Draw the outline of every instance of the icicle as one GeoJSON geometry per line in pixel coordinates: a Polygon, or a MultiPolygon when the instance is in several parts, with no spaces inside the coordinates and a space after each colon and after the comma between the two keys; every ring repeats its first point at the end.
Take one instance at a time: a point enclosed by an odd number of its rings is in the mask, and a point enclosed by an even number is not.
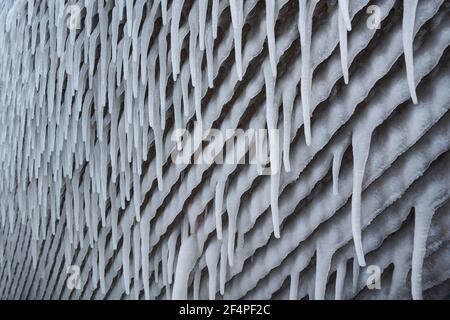
{"type": "Polygon", "coordinates": [[[234,264],[235,245],[236,229],[236,224],[238,209],[237,204],[231,201],[233,200],[227,198],[228,225],[228,249],[227,247],[228,255],[228,259],[229,265],[231,268],[234,264]]]}
{"type": "Polygon", "coordinates": [[[275,0],[266,0],[266,19],[267,37],[269,53],[270,61],[271,68],[273,77],[276,77],[277,73],[277,56],[275,34],[275,0]]]}
{"type": "Polygon", "coordinates": [[[205,44],[206,49],[207,67],[208,84],[209,88],[213,88],[214,84],[214,55],[213,51],[214,41],[211,34],[211,30],[208,29],[208,32],[206,33],[205,44]]]}
{"type": "Polygon", "coordinates": [[[98,267],[100,283],[100,286],[102,294],[106,294],[106,290],[105,269],[105,265],[106,267],[105,260],[105,236],[101,236],[99,239],[98,244],[98,254],[99,262],[98,267]]]}
{"type": "MultiPolygon", "coordinates": [[[[141,47],[138,43],[138,36],[140,25],[144,22],[142,21],[143,13],[143,8],[146,2],[142,1],[137,1],[136,4],[134,12],[135,17],[134,18],[133,25],[132,40],[132,44],[133,48],[132,53],[133,66],[135,66],[136,70],[139,63],[138,61],[138,57],[140,54],[141,47]]],[[[143,34],[146,31],[142,31],[143,34]]]]}
{"type": "Polygon", "coordinates": [[[118,231],[117,226],[118,228],[118,214],[116,206],[116,186],[114,183],[110,182],[109,195],[110,193],[110,201],[111,223],[112,237],[113,249],[115,250],[117,249],[118,239],[118,231]]]}
{"type": "MultiPolygon", "coordinates": [[[[68,238],[72,246],[73,242],[73,224],[72,220],[73,216],[73,211],[72,204],[73,204],[72,200],[72,196],[71,192],[67,192],[66,195],[65,207],[66,219],[66,223],[68,238]]],[[[38,219],[34,219],[34,229],[36,233],[39,227],[39,223],[38,219]]],[[[37,236],[35,240],[39,240],[37,236]]],[[[37,218],[37,213],[35,217],[37,218]]]]}
{"type": "MultiPolygon", "coordinates": [[[[155,104],[153,106],[153,123],[152,127],[154,134],[155,143],[156,163],[156,171],[158,186],[159,191],[163,190],[163,151],[164,153],[163,144],[163,130],[161,124],[160,107],[155,104]]],[[[156,98],[155,101],[159,101],[156,98]]]]}
{"type": "Polygon", "coordinates": [[[189,97],[189,86],[188,88],[190,76],[189,71],[189,67],[185,65],[181,73],[181,82],[183,106],[183,113],[184,117],[188,117],[190,112],[189,97]]]}
{"type": "MultiPolygon", "coordinates": [[[[173,111],[174,115],[175,127],[177,129],[181,129],[182,127],[182,108],[181,101],[182,97],[181,86],[181,80],[174,82],[173,97],[173,111]]],[[[182,143],[178,143],[177,146],[179,151],[181,151],[182,147],[182,143]]]]}
{"type": "Polygon", "coordinates": [[[99,278],[98,271],[98,248],[96,245],[93,249],[92,247],[91,259],[92,267],[92,285],[93,289],[97,289],[98,285],[98,276],[99,278]]]}
{"type": "Polygon", "coordinates": [[[290,274],[290,285],[289,300],[297,300],[298,298],[299,279],[299,273],[297,272],[290,274]]]}
{"type": "Polygon", "coordinates": [[[148,105],[149,123],[150,127],[154,128],[155,116],[155,111],[157,100],[156,98],[158,94],[156,89],[155,70],[154,66],[152,64],[153,62],[151,58],[148,67],[149,69],[147,73],[148,73],[148,105]]]}
{"type": "MultiPolygon", "coordinates": [[[[109,63],[107,55],[108,47],[108,19],[106,11],[103,6],[103,1],[99,1],[99,6],[100,4],[99,11],[100,39],[100,73],[99,77],[100,79],[99,83],[100,99],[100,105],[103,107],[106,103],[106,86],[107,70],[107,66],[109,63]]],[[[100,131],[100,137],[102,132],[100,131]]]]}
{"type": "Polygon", "coordinates": [[[217,37],[218,24],[219,14],[219,0],[213,0],[212,9],[212,29],[213,39],[215,40],[217,37]]]}
{"type": "Polygon", "coordinates": [[[340,12],[340,16],[342,17],[345,27],[347,31],[351,31],[352,30],[350,14],[349,13],[349,0],[338,0],[339,8],[340,12]]]}
{"type": "Polygon", "coordinates": [[[209,300],[215,300],[216,293],[217,271],[217,267],[220,255],[220,251],[219,244],[216,240],[210,244],[206,250],[205,255],[206,262],[208,270],[209,280],[209,300]]]}
{"type": "Polygon", "coordinates": [[[179,26],[184,0],[179,0],[177,1],[173,1],[172,6],[172,14],[170,34],[171,38],[171,46],[172,68],[173,80],[176,81],[177,77],[180,72],[180,56],[179,33],[179,26]]]}
{"type": "Polygon", "coordinates": [[[166,290],[167,299],[170,299],[169,290],[170,292],[170,287],[168,283],[167,272],[167,258],[168,252],[167,247],[167,243],[164,245],[163,246],[161,252],[162,256],[162,260],[161,258],[162,264],[162,275],[163,285],[165,286],[166,290]]]}
{"type": "Polygon", "coordinates": [[[422,275],[423,263],[426,252],[426,244],[431,223],[435,211],[427,205],[416,205],[415,210],[414,244],[413,246],[411,280],[411,286],[412,296],[414,300],[423,300],[422,291],[422,275]]]}
{"type": "Polygon", "coordinates": [[[227,271],[227,242],[225,238],[225,236],[221,243],[220,254],[220,269],[219,280],[220,294],[223,296],[225,292],[226,273],[227,271]]]}
{"type": "Polygon", "coordinates": [[[150,293],[149,280],[150,276],[149,269],[149,256],[148,256],[150,249],[150,222],[146,219],[142,219],[139,225],[140,226],[141,248],[141,260],[142,278],[144,289],[145,299],[148,300],[150,299],[150,293]]]}
{"type": "MultiPolygon", "coordinates": [[[[163,155],[162,136],[161,138],[162,133],[156,133],[155,131],[155,138],[156,158],[156,168],[157,176],[158,188],[161,192],[163,189],[163,174],[162,169],[163,165],[162,160],[163,155]]],[[[157,126],[155,130],[159,130],[157,126]]]]}
{"type": "Polygon", "coordinates": [[[348,10],[348,0],[339,0],[339,8],[338,21],[340,45],[341,61],[341,65],[345,84],[349,84],[348,60],[348,50],[347,35],[347,31],[351,31],[351,27],[350,20],[348,10]]]}
{"type": "Polygon", "coordinates": [[[280,178],[279,165],[280,159],[279,138],[275,133],[277,129],[278,113],[278,107],[274,105],[275,93],[275,79],[269,69],[269,65],[264,67],[264,72],[266,88],[266,121],[269,134],[271,181],[271,207],[274,232],[274,236],[278,239],[280,238],[279,221],[279,209],[278,202],[280,178]]]}
{"type": "Polygon", "coordinates": [[[339,192],[339,175],[343,157],[346,150],[348,146],[347,140],[346,138],[345,143],[341,144],[338,144],[337,148],[334,148],[333,152],[333,163],[332,167],[333,185],[333,194],[338,196],[339,192]]]}
{"type": "Polygon", "coordinates": [[[186,215],[185,217],[181,223],[181,243],[183,243],[189,236],[189,223],[188,218],[186,215]]]}
{"type": "Polygon", "coordinates": [[[355,295],[358,289],[358,283],[360,271],[360,265],[357,258],[355,258],[357,257],[353,258],[353,267],[352,286],[352,290],[355,295]]]}
{"type": "Polygon", "coordinates": [[[316,253],[316,267],[315,290],[315,300],[324,300],[325,298],[327,279],[328,281],[328,274],[331,266],[332,252],[330,249],[331,245],[327,243],[322,243],[318,245],[316,253]]]}
{"type": "Polygon", "coordinates": [[[353,134],[352,140],[353,148],[353,163],[354,167],[353,172],[353,182],[352,205],[352,230],[355,249],[360,266],[364,267],[366,264],[362,246],[361,229],[361,202],[362,186],[366,164],[369,155],[371,140],[371,132],[365,132],[362,134],[353,134]]]}
{"type": "Polygon", "coordinates": [[[168,283],[171,284],[173,283],[173,270],[175,258],[177,241],[180,234],[180,230],[179,228],[175,228],[173,232],[171,234],[168,241],[168,264],[167,269],[168,269],[167,273],[168,279],[168,283]]]}
{"type": "Polygon", "coordinates": [[[416,12],[418,0],[404,0],[403,25],[403,41],[405,60],[406,64],[408,85],[413,103],[417,105],[418,101],[416,91],[414,68],[413,46],[414,38],[414,32],[416,12]]]}
{"type": "Polygon", "coordinates": [[[283,125],[284,129],[283,136],[283,162],[286,173],[291,171],[290,154],[291,132],[291,127],[292,119],[291,119],[293,107],[295,96],[295,90],[287,90],[282,94],[283,106],[283,125]]]}
{"type": "Polygon", "coordinates": [[[410,270],[410,266],[404,262],[405,257],[400,257],[402,258],[397,257],[396,261],[394,261],[393,266],[393,271],[389,290],[388,299],[391,300],[397,300],[398,298],[397,296],[400,290],[404,290],[407,280],[406,280],[410,270]]]}
{"type": "Polygon", "coordinates": [[[217,181],[215,197],[215,214],[216,226],[217,238],[222,241],[222,220],[223,204],[223,200],[225,189],[225,185],[226,181],[221,179],[217,181]]]}
{"type": "Polygon", "coordinates": [[[111,35],[112,52],[112,62],[116,63],[117,53],[118,36],[119,28],[119,16],[118,18],[119,13],[118,8],[116,7],[115,6],[112,12],[111,35]]]}
{"type": "Polygon", "coordinates": [[[200,268],[196,268],[194,275],[193,292],[193,300],[200,300],[199,295],[200,288],[201,272],[200,268]]]}
{"type": "MultiPolygon", "coordinates": [[[[134,194],[133,200],[134,198],[133,205],[135,214],[135,218],[137,222],[140,222],[141,218],[141,208],[140,210],[141,204],[141,184],[140,177],[141,176],[134,172],[133,177],[133,189],[134,191],[133,196],[134,194]]],[[[134,162],[133,160],[133,166],[134,168],[137,164],[135,163],[139,160],[135,160],[134,162]]]]}
{"type": "Polygon", "coordinates": [[[134,289],[135,299],[137,300],[139,297],[140,286],[139,281],[140,277],[139,272],[140,274],[140,266],[141,268],[140,257],[141,253],[140,244],[141,237],[140,236],[140,222],[139,225],[135,225],[133,229],[133,244],[132,251],[133,255],[134,277],[134,289]]]}
{"type": "Polygon", "coordinates": [[[75,231],[79,231],[80,230],[79,221],[79,214],[80,210],[79,199],[79,176],[78,174],[74,174],[72,181],[73,196],[74,206],[74,221],[75,231]]]}
{"type": "Polygon", "coordinates": [[[130,256],[130,230],[129,230],[125,228],[125,230],[123,230],[123,238],[122,259],[122,267],[123,275],[124,287],[126,295],[129,295],[130,291],[130,260],[129,262],[130,256]]]}
{"type": "Polygon", "coordinates": [[[335,294],[335,300],[342,300],[343,298],[343,294],[345,279],[346,275],[347,261],[343,260],[338,264],[337,269],[336,275],[335,294]]]}
{"type": "MultiPolygon", "coordinates": [[[[194,89],[197,85],[197,77],[196,79],[197,73],[197,53],[198,31],[198,19],[192,18],[189,21],[190,34],[189,35],[189,46],[188,59],[191,77],[191,82],[194,89]]],[[[198,6],[198,2],[195,2],[194,6],[198,6]]],[[[197,10],[194,7],[193,10],[197,10]]]]}
{"type": "Polygon", "coordinates": [[[244,21],[243,20],[243,9],[244,11],[243,4],[243,0],[230,0],[230,8],[233,27],[234,33],[234,38],[235,44],[234,48],[235,52],[236,68],[239,81],[242,80],[243,76],[242,55],[242,30],[244,21]]]}
{"type": "Polygon", "coordinates": [[[157,256],[157,252],[153,257],[154,271],[154,280],[157,285],[159,282],[159,267],[160,257],[157,256]]]}
{"type": "Polygon", "coordinates": [[[175,300],[187,300],[188,280],[189,276],[195,265],[197,258],[198,253],[197,240],[195,234],[189,237],[184,241],[182,242],[179,253],[178,258],[175,275],[175,279],[173,287],[173,293],[172,298],[175,300]]]}
{"type": "Polygon", "coordinates": [[[165,286],[166,300],[170,300],[172,296],[171,289],[170,285],[168,284],[165,286]]]}
{"type": "Polygon", "coordinates": [[[312,77],[311,54],[312,23],[313,19],[314,10],[319,0],[299,0],[299,27],[301,47],[302,56],[301,79],[301,92],[303,111],[304,128],[306,144],[309,146],[311,145],[311,130],[310,126],[311,108],[311,97],[312,77]]]}
{"type": "Polygon", "coordinates": [[[161,129],[164,130],[166,123],[166,92],[167,78],[166,74],[167,70],[167,44],[166,42],[167,28],[164,27],[160,32],[158,37],[159,59],[159,64],[160,70],[159,79],[160,101],[161,129]]]}
{"type": "MultiPolygon", "coordinates": [[[[91,197],[91,204],[92,208],[91,219],[91,223],[93,234],[93,238],[94,242],[96,242],[98,238],[98,202],[98,194],[94,191],[91,197]]],[[[93,185],[95,185],[95,183],[93,180],[93,185]]]]}
{"type": "Polygon", "coordinates": [[[208,0],[199,0],[199,10],[198,14],[199,20],[199,47],[202,52],[205,48],[205,31],[207,15],[208,4],[208,0]]]}
{"type": "Polygon", "coordinates": [[[84,179],[83,192],[84,197],[85,215],[85,219],[88,230],[88,232],[90,247],[93,248],[93,244],[94,240],[93,239],[93,228],[91,220],[91,205],[90,207],[91,198],[90,187],[91,181],[88,177],[84,179]]]}
{"type": "Polygon", "coordinates": [[[191,70],[192,82],[194,89],[194,100],[196,117],[197,121],[202,129],[202,110],[201,105],[203,84],[202,83],[202,70],[201,68],[203,60],[203,52],[199,51],[196,45],[196,35],[195,38],[190,41],[190,51],[192,48],[193,52],[189,54],[189,58],[191,70]]]}

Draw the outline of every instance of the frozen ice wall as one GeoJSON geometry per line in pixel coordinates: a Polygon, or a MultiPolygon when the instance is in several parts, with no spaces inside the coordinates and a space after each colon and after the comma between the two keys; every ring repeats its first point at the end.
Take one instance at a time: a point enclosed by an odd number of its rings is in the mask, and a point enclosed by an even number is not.
{"type": "MultiPolygon", "coordinates": [[[[447,298],[450,291],[450,36],[450,0],[20,0],[4,0],[0,2],[0,299],[15,299],[430,299],[447,298]],[[267,129],[281,133],[268,136],[269,163],[280,163],[280,171],[265,176],[256,164],[176,164],[170,155],[181,146],[171,138],[178,128],[205,138],[209,129],[267,129]]],[[[208,144],[194,143],[189,157],[208,144]]],[[[243,145],[243,154],[251,153],[248,145],[243,145]]]]}

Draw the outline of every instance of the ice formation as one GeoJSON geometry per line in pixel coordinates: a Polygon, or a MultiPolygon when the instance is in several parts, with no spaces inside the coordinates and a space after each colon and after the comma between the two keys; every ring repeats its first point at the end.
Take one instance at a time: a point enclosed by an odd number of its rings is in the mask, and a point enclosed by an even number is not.
{"type": "MultiPolygon", "coordinates": [[[[0,7],[0,298],[76,299],[197,299],[246,298],[275,299],[422,298],[444,297],[450,284],[449,262],[450,132],[450,53],[450,2],[443,0],[337,0],[97,0],[3,0],[0,7]],[[268,129],[269,165],[276,169],[267,177],[258,165],[226,164],[176,164],[171,161],[172,152],[193,141],[171,141],[175,129],[187,129],[193,137],[202,138],[209,129],[268,129]],[[365,269],[376,264],[387,283],[382,290],[366,290],[365,269]],[[65,284],[67,267],[81,267],[81,290],[70,290],[65,284]],[[366,7],[378,5],[382,27],[367,28],[366,7]]],[[[196,142],[189,157],[196,158],[204,145],[196,142]]],[[[244,145],[244,153],[250,156],[250,146],[244,145]]]]}

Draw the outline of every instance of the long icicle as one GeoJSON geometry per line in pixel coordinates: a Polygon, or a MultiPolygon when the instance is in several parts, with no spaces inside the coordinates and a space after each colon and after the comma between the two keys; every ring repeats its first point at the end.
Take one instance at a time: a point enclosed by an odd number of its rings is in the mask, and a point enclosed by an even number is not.
{"type": "Polygon", "coordinates": [[[343,19],[344,24],[347,31],[351,31],[352,30],[350,14],[349,13],[349,0],[338,0],[339,7],[340,13],[343,19]]]}
{"type": "Polygon", "coordinates": [[[164,131],[166,123],[166,100],[167,72],[167,38],[166,40],[167,32],[167,27],[163,27],[160,32],[158,37],[159,59],[159,68],[160,66],[159,75],[159,79],[160,101],[161,129],[164,131]]]}
{"type": "Polygon", "coordinates": [[[199,298],[200,292],[199,294],[200,289],[201,271],[201,269],[197,267],[194,273],[193,287],[192,292],[193,290],[193,300],[197,300],[201,299],[199,298]]]}
{"type": "Polygon", "coordinates": [[[182,9],[183,8],[184,0],[178,0],[172,2],[172,15],[170,31],[171,43],[172,72],[173,80],[176,81],[178,76],[180,72],[180,60],[179,27],[182,9]]]}
{"type": "Polygon", "coordinates": [[[205,37],[206,58],[207,60],[207,69],[208,87],[213,89],[214,85],[214,40],[210,29],[207,30],[205,37]]]}
{"type": "Polygon", "coordinates": [[[423,263],[426,252],[426,244],[431,223],[433,217],[435,212],[430,206],[421,204],[422,205],[416,205],[415,210],[414,244],[413,246],[411,280],[411,286],[412,296],[414,300],[423,300],[422,277],[423,263]]]}
{"type": "Polygon", "coordinates": [[[213,39],[215,40],[217,37],[218,24],[219,14],[219,0],[213,0],[212,9],[212,19],[211,17],[212,23],[212,29],[213,39]]]}
{"type": "Polygon", "coordinates": [[[168,269],[167,273],[168,279],[168,283],[171,285],[173,282],[173,273],[176,250],[177,241],[179,237],[180,233],[180,229],[179,228],[175,228],[173,232],[171,234],[168,241],[168,248],[169,252],[168,259],[168,269]]]}
{"type": "Polygon", "coordinates": [[[345,84],[349,84],[348,60],[348,41],[347,32],[351,30],[351,24],[349,16],[348,8],[348,0],[339,0],[339,12],[338,17],[339,15],[338,22],[340,43],[341,63],[344,80],[345,84]]]}
{"type": "Polygon", "coordinates": [[[344,260],[338,264],[336,273],[335,292],[335,300],[342,300],[343,298],[345,280],[347,268],[347,262],[348,261],[344,260]]]}
{"type": "Polygon", "coordinates": [[[285,90],[282,95],[283,107],[283,130],[284,128],[283,137],[283,160],[284,168],[286,172],[290,172],[291,170],[290,152],[291,134],[292,121],[291,117],[295,98],[295,90],[285,90]]]}
{"type": "Polygon", "coordinates": [[[230,8],[233,27],[234,33],[234,38],[235,44],[234,48],[235,52],[236,68],[239,81],[243,78],[242,53],[242,37],[243,19],[243,15],[244,5],[243,0],[230,0],[230,8]]]}
{"type": "Polygon", "coordinates": [[[312,25],[314,10],[319,0],[299,0],[299,28],[301,47],[302,56],[301,79],[301,91],[303,111],[304,128],[306,144],[309,146],[311,145],[311,128],[310,124],[311,110],[311,92],[312,82],[311,49],[312,25]]]}
{"type": "Polygon", "coordinates": [[[298,298],[299,279],[300,274],[298,273],[300,272],[291,272],[290,277],[290,285],[289,300],[297,300],[298,298]]]}
{"type": "Polygon", "coordinates": [[[134,226],[133,231],[133,240],[132,244],[133,244],[132,250],[133,260],[134,281],[133,285],[134,289],[134,296],[136,300],[139,299],[140,285],[140,269],[141,265],[140,260],[141,254],[141,250],[140,248],[141,244],[140,227],[140,223],[139,223],[134,226]]]}
{"type": "Polygon", "coordinates": [[[147,218],[143,218],[139,224],[140,228],[141,250],[141,262],[142,278],[144,289],[145,299],[148,300],[150,299],[150,293],[149,280],[150,276],[149,263],[149,253],[150,249],[149,246],[150,238],[149,240],[150,232],[150,223],[147,218]]]}
{"type": "Polygon", "coordinates": [[[270,61],[271,68],[273,76],[276,77],[277,73],[276,41],[275,38],[275,7],[276,5],[275,0],[266,0],[266,20],[267,36],[269,53],[270,61]]]}
{"type": "Polygon", "coordinates": [[[205,258],[207,266],[209,278],[209,300],[215,300],[216,293],[217,289],[217,271],[220,254],[219,241],[213,241],[208,247],[205,252],[205,258]]]}
{"type": "Polygon", "coordinates": [[[130,291],[130,240],[131,242],[130,235],[130,230],[125,228],[125,230],[123,230],[123,238],[122,259],[123,280],[125,292],[128,296],[129,295],[130,291]]]}
{"type": "Polygon", "coordinates": [[[352,138],[353,150],[353,189],[351,206],[352,210],[351,214],[352,220],[352,230],[355,249],[359,264],[363,268],[366,264],[362,245],[361,226],[361,205],[362,187],[365,169],[370,150],[371,138],[371,133],[356,134],[354,133],[352,138]]]}
{"type": "Polygon", "coordinates": [[[330,249],[332,247],[329,243],[320,243],[317,248],[316,255],[316,267],[315,290],[315,300],[325,300],[326,287],[329,271],[331,266],[332,252],[330,249]]]}
{"type": "Polygon", "coordinates": [[[220,265],[219,280],[220,294],[223,296],[225,293],[225,286],[227,270],[227,265],[228,267],[227,260],[227,239],[225,235],[224,237],[221,244],[220,251],[220,265]]]}
{"type": "Polygon", "coordinates": [[[333,194],[338,196],[339,192],[339,178],[340,170],[342,163],[342,161],[344,154],[348,147],[350,142],[350,136],[347,136],[344,141],[346,143],[340,143],[336,144],[336,147],[334,147],[332,152],[333,158],[332,168],[333,190],[333,194]]]}
{"type": "Polygon", "coordinates": [[[202,52],[205,48],[205,33],[207,14],[208,4],[208,0],[199,0],[199,14],[198,12],[199,20],[199,47],[202,52]]]}
{"type": "Polygon", "coordinates": [[[358,261],[357,257],[354,257],[352,263],[352,291],[355,295],[356,293],[358,288],[358,284],[360,273],[360,265],[358,261]]]}
{"type": "Polygon", "coordinates": [[[410,92],[413,103],[417,105],[418,101],[416,92],[416,88],[414,70],[413,44],[414,40],[414,32],[416,11],[418,3],[418,0],[404,0],[403,23],[403,43],[404,51],[407,73],[407,79],[410,92]]]}
{"type": "Polygon", "coordinates": [[[239,209],[236,203],[229,198],[228,196],[227,201],[228,224],[227,246],[228,258],[229,267],[233,267],[234,263],[235,251],[236,229],[237,220],[237,216],[239,209]]]}
{"type": "Polygon", "coordinates": [[[266,89],[266,116],[267,128],[269,132],[269,142],[271,178],[271,207],[274,232],[275,238],[280,238],[279,219],[279,209],[278,204],[279,190],[280,176],[279,167],[280,157],[279,138],[276,133],[278,117],[278,107],[274,104],[275,88],[275,79],[270,70],[270,66],[266,65],[264,68],[265,83],[266,89]]]}
{"type": "Polygon", "coordinates": [[[217,183],[216,187],[215,198],[215,207],[214,205],[215,215],[216,226],[217,238],[222,241],[222,219],[223,205],[223,201],[225,189],[225,180],[220,179],[217,183]]]}
{"type": "Polygon", "coordinates": [[[197,243],[197,239],[195,234],[189,237],[182,242],[179,253],[178,258],[175,275],[175,279],[173,287],[172,298],[175,300],[187,300],[188,282],[189,276],[191,272],[194,268],[197,257],[198,250],[197,243]]]}

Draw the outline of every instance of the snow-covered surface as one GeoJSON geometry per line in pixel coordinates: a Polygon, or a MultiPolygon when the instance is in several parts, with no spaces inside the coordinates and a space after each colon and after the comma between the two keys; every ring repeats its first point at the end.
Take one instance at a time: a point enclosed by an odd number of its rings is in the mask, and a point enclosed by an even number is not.
{"type": "Polygon", "coordinates": [[[447,297],[450,284],[450,204],[450,112],[450,2],[446,0],[172,0],[3,0],[0,4],[0,298],[69,299],[222,299],[325,299],[376,298],[414,299],[447,297]],[[269,134],[270,163],[282,162],[281,171],[270,176],[261,175],[256,165],[174,164],[170,155],[177,146],[170,136],[179,127],[201,132],[211,129],[280,129],[280,140],[269,134]],[[375,265],[382,270],[381,290],[367,289],[367,271],[375,265]],[[81,267],[81,290],[67,288],[67,266],[81,267]],[[380,28],[370,28],[367,21],[375,5],[381,21],[380,28]]]}

